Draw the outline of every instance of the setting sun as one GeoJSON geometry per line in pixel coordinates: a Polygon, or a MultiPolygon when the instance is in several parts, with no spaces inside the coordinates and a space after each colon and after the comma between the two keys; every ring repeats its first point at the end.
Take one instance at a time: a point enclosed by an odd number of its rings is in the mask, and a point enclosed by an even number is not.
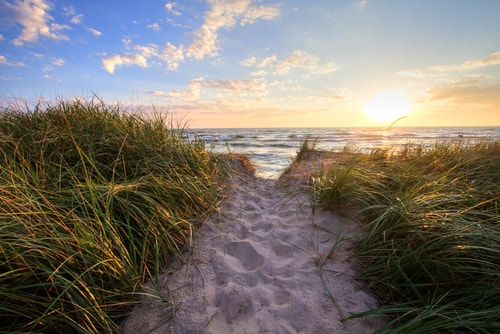
{"type": "Polygon", "coordinates": [[[382,122],[390,121],[394,121],[401,117],[406,116],[410,109],[410,104],[405,98],[399,91],[390,91],[381,93],[365,104],[365,111],[368,116],[373,119],[382,122]]]}

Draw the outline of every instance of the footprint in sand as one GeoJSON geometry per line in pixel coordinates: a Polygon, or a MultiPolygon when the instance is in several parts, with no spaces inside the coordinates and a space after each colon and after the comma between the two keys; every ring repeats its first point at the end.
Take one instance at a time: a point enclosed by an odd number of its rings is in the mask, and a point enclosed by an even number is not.
{"type": "Polygon", "coordinates": [[[232,242],[227,245],[225,249],[226,253],[234,257],[239,260],[246,270],[254,271],[262,267],[264,263],[264,257],[257,252],[254,248],[250,242],[242,241],[240,242],[232,242]]]}
{"type": "Polygon", "coordinates": [[[294,248],[290,246],[279,243],[280,244],[274,244],[272,247],[273,252],[278,256],[281,257],[291,257],[293,256],[294,248]]]}
{"type": "Polygon", "coordinates": [[[254,308],[253,301],[249,292],[242,287],[229,282],[215,298],[215,305],[223,315],[225,319],[228,323],[232,323],[235,319],[250,316],[254,314],[254,308]]]}
{"type": "Polygon", "coordinates": [[[258,220],[257,222],[250,227],[250,230],[254,232],[262,231],[263,232],[268,232],[273,229],[273,224],[269,222],[261,221],[263,220],[258,220]]]}
{"type": "Polygon", "coordinates": [[[257,204],[250,202],[249,202],[244,205],[243,209],[247,211],[260,211],[261,209],[257,204]]]}
{"type": "Polygon", "coordinates": [[[236,238],[241,239],[239,240],[245,239],[249,237],[249,230],[244,226],[242,226],[239,228],[236,227],[234,231],[234,236],[235,234],[236,238]]]}

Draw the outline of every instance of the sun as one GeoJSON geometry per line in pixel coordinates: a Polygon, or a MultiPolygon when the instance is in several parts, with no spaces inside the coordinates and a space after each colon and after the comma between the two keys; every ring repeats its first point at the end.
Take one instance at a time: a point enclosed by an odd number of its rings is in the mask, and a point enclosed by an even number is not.
{"type": "Polygon", "coordinates": [[[381,93],[366,103],[364,108],[367,115],[371,118],[377,121],[384,122],[394,121],[398,119],[407,115],[410,109],[410,104],[401,93],[400,91],[390,91],[381,93]]]}

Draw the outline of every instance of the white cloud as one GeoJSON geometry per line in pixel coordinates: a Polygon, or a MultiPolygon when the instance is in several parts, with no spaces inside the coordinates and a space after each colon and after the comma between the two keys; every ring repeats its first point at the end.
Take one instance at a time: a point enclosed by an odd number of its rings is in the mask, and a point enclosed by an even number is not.
{"type": "Polygon", "coordinates": [[[102,34],[102,32],[92,28],[86,27],[86,30],[91,33],[95,36],[101,36],[102,34]]]}
{"type": "Polygon", "coordinates": [[[172,43],[167,42],[163,47],[161,51],[159,47],[155,44],[151,44],[147,46],[141,46],[139,45],[131,47],[135,50],[140,52],[140,54],[146,58],[154,57],[163,60],[166,64],[168,70],[174,71],[178,69],[179,63],[184,60],[184,52],[183,45],[180,45],[178,48],[171,44],[172,43]]]}
{"type": "Polygon", "coordinates": [[[304,51],[298,50],[294,50],[291,56],[283,60],[283,62],[277,64],[275,67],[278,74],[284,74],[288,73],[291,68],[300,68],[308,70],[314,73],[324,74],[332,72],[337,70],[338,68],[335,64],[331,62],[325,64],[319,65],[319,57],[310,54],[304,51]]]}
{"type": "Polygon", "coordinates": [[[254,56],[247,58],[240,62],[240,64],[241,66],[250,67],[256,64],[257,60],[258,59],[254,56]]]}
{"type": "Polygon", "coordinates": [[[147,93],[157,97],[164,96],[166,92],[158,90],[154,90],[152,91],[145,92],[147,93]]]}
{"type": "Polygon", "coordinates": [[[1,33],[0,35],[0,41],[6,40],[5,39],[4,37],[1,33]]]}
{"type": "Polygon", "coordinates": [[[276,55],[272,55],[274,56],[267,57],[262,59],[257,65],[258,67],[263,68],[267,67],[268,66],[272,63],[273,63],[278,60],[277,59],[276,55]]]}
{"type": "Polygon", "coordinates": [[[177,70],[180,62],[184,61],[184,48],[182,44],[178,47],[176,47],[169,42],[167,42],[164,46],[163,50],[163,54],[161,58],[165,61],[169,70],[177,70]]]}
{"type": "Polygon", "coordinates": [[[44,57],[44,55],[39,53],[31,52],[30,50],[29,54],[30,54],[34,57],[40,59],[44,57]]]}
{"type": "Polygon", "coordinates": [[[274,7],[258,6],[254,5],[250,5],[244,13],[240,23],[242,26],[248,23],[253,24],[256,20],[260,19],[271,20],[278,16],[279,16],[280,12],[278,8],[274,7]]]}
{"type": "Polygon", "coordinates": [[[219,90],[231,91],[239,95],[246,95],[251,93],[264,94],[266,93],[267,80],[263,78],[257,79],[233,80],[198,80],[199,86],[207,88],[211,88],[219,90]]]}
{"type": "Polygon", "coordinates": [[[160,31],[161,29],[158,23],[156,21],[155,23],[147,25],[146,27],[155,31],[160,31]]]}
{"type": "Polygon", "coordinates": [[[277,56],[273,55],[268,57],[259,59],[252,56],[240,62],[240,65],[250,67],[254,66],[260,68],[270,68],[274,69],[274,75],[281,75],[286,74],[293,68],[301,68],[317,74],[326,74],[338,70],[338,68],[334,63],[330,62],[321,64],[319,57],[310,54],[301,50],[294,50],[290,56],[282,60],[278,60],[277,56]]]}
{"type": "Polygon", "coordinates": [[[174,22],[176,21],[172,19],[168,17],[167,16],[166,20],[168,23],[175,27],[180,27],[189,28],[189,26],[185,25],[184,26],[181,24],[174,22]]]}
{"type": "Polygon", "coordinates": [[[80,24],[82,20],[84,15],[82,14],[79,14],[75,15],[75,16],[71,18],[70,22],[74,24],[80,24]]]}
{"type": "MultiPolygon", "coordinates": [[[[251,5],[251,0],[208,0],[210,7],[209,11],[205,13],[204,22],[198,29],[193,32],[194,40],[186,49],[183,44],[176,46],[168,42],[164,45],[162,52],[157,45],[141,46],[132,46],[132,42],[129,38],[123,40],[126,49],[133,49],[139,52],[144,59],[155,57],[162,59],[166,64],[168,70],[177,70],[180,63],[187,57],[200,60],[207,56],[213,56],[217,55],[218,30],[221,28],[231,28],[239,21],[241,25],[250,24],[254,23],[257,19],[271,20],[279,15],[279,9],[275,7],[251,5]]],[[[114,73],[115,65],[119,63],[120,55],[114,55],[103,60],[103,67],[110,73],[114,73]]],[[[169,2],[164,5],[168,11],[177,15],[181,15],[173,8],[178,5],[174,2],[169,2]]],[[[266,62],[273,61],[273,59],[265,60],[261,60],[262,66],[267,66],[266,62]]],[[[147,26],[153,29],[159,28],[158,23],[147,26]]]]}
{"type": "Polygon", "coordinates": [[[482,74],[469,74],[464,76],[467,76],[465,77],[476,78],[480,78],[487,79],[492,77],[490,75],[482,74]]]}
{"type": "Polygon", "coordinates": [[[67,26],[52,22],[54,19],[48,12],[52,9],[51,4],[46,0],[16,0],[4,3],[8,15],[11,15],[14,22],[20,24],[23,28],[20,34],[13,40],[13,44],[20,47],[26,43],[38,41],[37,40],[42,36],[55,40],[69,40],[68,36],[58,33],[61,30],[70,28],[67,26]]]}
{"type": "Polygon", "coordinates": [[[20,80],[21,80],[21,77],[4,76],[3,76],[0,76],[0,80],[5,81],[20,80]]]}
{"type": "Polygon", "coordinates": [[[82,22],[84,15],[82,14],[77,13],[74,7],[72,6],[64,6],[63,9],[63,15],[69,17],[71,17],[70,22],[74,24],[79,24],[82,22]]]}
{"type": "Polygon", "coordinates": [[[146,46],[137,45],[128,47],[139,52],[142,56],[146,58],[157,57],[159,56],[158,47],[158,45],[154,44],[149,44],[146,46]]]}
{"type": "Polygon", "coordinates": [[[362,9],[367,5],[368,1],[369,0],[361,0],[358,4],[358,8],[361,9],[362,9]]]}
{"type": "Polygon", "coordinates": [[[119,55],[119,54],[103,59],[103,66],[105,70],[112,74],[114,73],[116,61],[119,61],[119,57],[124,57],[128,60],[132,56],[140,57],[135,59],[135,64],[143,67],[147,67],[147,60],[151,58],[156,58],[164,61],[168,70],[173,71],[178,69],[180,62],[184,61],[184,49],[183,44],[177,47],[168,42],[161,48],[157,44],[139,45],[132,45],[132,41],[129,39],[124,39],[123,41],[126,49],[137,51],[139,54],[125,54],[119,55]]]}
{"type": "Polygon", "coordinates": [[[234,26],[239,19],[241,26],[249,23],[253,23],[259,19],[270,20],[280,15],[279,9],[275,7],[257,6],[250,4],[250,0],[240,0],[226,1],[208,0],[212,7],[205,15],[203,24],[200,28],[193,32],[194,40],[192,44],[187,48],[186,55],[190,58],[201,60],[206,56],[217,56],[217,41],[218,35],[217,31],[221,28],[230,28],[234,26]]]}
{"type": "Polygon", "coordinates": [[[411,69],[409,70],[396,72],[396,75],[400,77],[415,78],[423,78],[427,76],[427,74],[423,71],[419,69],[411,69]]]}
{"type": "Polygon", "coordinates": [[[130,49],[132,44],[132,40],[129,38],[123,38],[122,41],[124,45],[124,46],[126,49],[130,49]]]}
{"type": "Polygon", "coordinates": [[[246,96],[259,97],[267,94],[267,80],[263,78],[238,80],[205,80],[202,76],[189,81],[187,89],[170,91],[167,95],[176,103],[191,106],[201,104],[205,105],[209,101],[213,101],[215,100],[205,99],[201,100],[199,95],[203,92],[206,93],[213,89],[217,95],[217,97],[222,97],[226,101],[234,101],[234,99],[241,102],[243,97],[246,96]]]}
{"type": "Polygon", "coordinates": [[[188,89],[182,90],[177,90],[171,91],[167,94],[175,100],[180,103],[186,104],[190,104],[199,100],[200,90],[201,84],[204,80],[203,76],[189,81],[188,85],[188,89]]]}
{"type": "Polygon", "coordinates": [[[0,65],[13,66],[25,66],[25,64],[21,62],[11,62],[7,60],[5,56],[1,55],[0,56],[0,65]]]}
{"type": "Polygon", "coordinates": [[[321,95],[322,98],[336,100],[343,100],[349,98],[353,95],[353,92],[348,89],[344,88],[337,88],[339,89],[335,89],[330,93],[321,95]]]}
{"type": "Polygon", "coordinates": [[[67,29],[71,29],[71,27],[67,25],[63,24],[63,25],[56,23],[51,23],[50,28],[54,31],[58,31],[67,29]]]}
{"type": "Polygon", "coordinates": [[[127,66],[136,65],[145,68],[147,67],[147,60],[144,56],[135,54],[116,54],[105,58],[102,61],[102,65],[105,70],[110,73],[114,75],[115,68],[123,65],[127,66]]]}
{"type": "Polygon", "coordinates": [[[461,82],[460,84],[456,83],[448,85],[435,87],[427,90],[431,100],[444,100],[458,105],[469,104],[485,104],[498,105],[500,102],[500,85],[476,85],[468,84],[468,82],[461,82]]]}
{"type": "Polygon", "coordinates": [[[52,62],[51,63],[56,66],[63,66],[65,63],[67,61],[61,58],[52,58],[52,62]]]}
{"type": "Polygon", "coordinates": [[[436,66],[429,68],[437,71],[461,71],[470,70],[490,65],[500,65],[500,50],[488,56],[480,59],[474,60],[470,60],[466,61],[460,65],[451,65],[453,66],[446,65],[436,66]]]}
{"type": "MultiPolygon", "coordinates": [[[[51,63],[52,65],[60,67],[64,65],[66,61],[67,60],[61,59],[63,58],[58,58],[52,57],[51,59],[51,63]]],[[[50,65],[45,65],[42,69],[43,72],[45,72],[53,70],[53,67],[50,65]]]]}
{"type": "Polygon", "coordinates": [[[251,75],[254,76],[264,76],[268,73],[266,71],[262,70],[258,70],[251,72],[251,75]]]}
{"type": "Polygon", "coordinates": [[[172,14],[177,16],[181,15],[181,13],[173,8],[177,5],[176,4],[175,2],[169,2],[165,4],[165,7],[169,13],[173,13],[172,14]]]}

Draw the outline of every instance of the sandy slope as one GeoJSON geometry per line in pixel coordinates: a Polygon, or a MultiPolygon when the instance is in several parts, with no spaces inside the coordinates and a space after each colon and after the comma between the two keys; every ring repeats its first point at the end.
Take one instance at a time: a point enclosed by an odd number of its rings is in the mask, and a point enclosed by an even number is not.
{"type": "Polygon", "coordinates": [[[260,179],[246,173],[237,173],[233,178],[228,198],[218,214],[214,214],[196,233],[191,252],[167,268],[157,285],[163,298],[175,302],[175,310],[167,303],[154,298],[144,298],[143,303],[137,306],[122,326],[124,333],[372,333],[382,325],[379,319],[342,320],[347,316],[376,307],[378,302],[364,290],[362,284],[354,279],[355,271],[351,258],[351,242],[347,240],[326,260],[327,255],[338,238],[349,238],[357,233],[359,226],[354,222],[317,209],[313,218],[311,205],[304,189],[300,189],[300,182],[260,179]]]}

